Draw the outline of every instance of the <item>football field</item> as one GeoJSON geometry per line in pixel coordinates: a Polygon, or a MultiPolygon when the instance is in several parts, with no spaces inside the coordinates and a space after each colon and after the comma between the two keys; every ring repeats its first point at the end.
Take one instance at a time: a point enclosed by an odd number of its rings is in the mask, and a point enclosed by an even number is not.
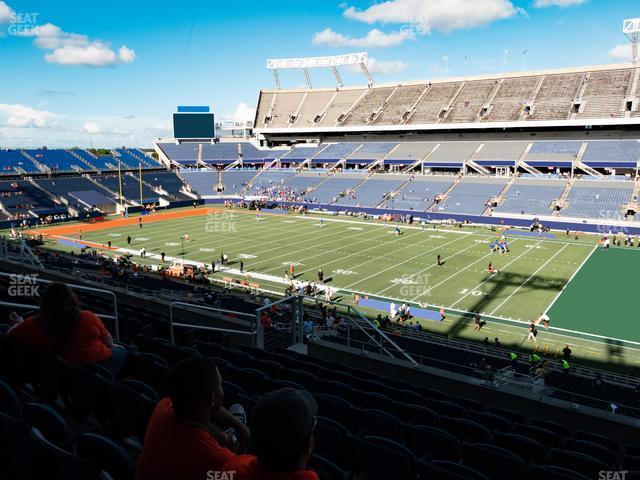
{"type": "Polygon", "coordinates": [[[596,236],[567,237],[563,234],[539,236],[526,231],[505,231],[510,250],[508,254],[493,253],[489,247],[490,242],[500,238],[500,232],[481,227],[400,225],[400,235],[395,232],[396,224],[362,220],[356,217],[257,213],[240,209],[199,209],[187,210],[185,217],[159,214],[142,218],[142,229],[135,218],[45,229],[51,246],[67,250],[78,245],[78,231],[83,228],[82,243],[114,255],[130,253],[138,263],[159,265],[161,252],[165,252],[168,261],[187,261],[210,265],[224,253],[229,257],[229,266],[212,277],[246,279],[267,291],[283,293],[288,284],[285,275],[293,263],[296,281],[317,281],[318,270],[322,268],[327,282],[344,302],[351,302],[355,296],[436,309],[444,306],[449,315],[445,322],[421,321],[424,328],[456,337],[499,338],[516,344],[525,338],[528,323],[547,311],[552,320],[549,330],[540,329],[539,348],[556,351],[566,343],[577,345],[592,355],[611,356],[611,342],[623,345],[628,353],[640,346],[640,330],[632,325],[634,274],[640,264],[640,248],[613,248],[607,252],[598,247],[596,236]],[[488,320],[482,332],[473,332],[468,316],[477,311],[488,320]],[[147,258],[140,258],[139,250],[145,247],[147,258]],[[488,272],[489,262],[498,272],[488,272]]]}

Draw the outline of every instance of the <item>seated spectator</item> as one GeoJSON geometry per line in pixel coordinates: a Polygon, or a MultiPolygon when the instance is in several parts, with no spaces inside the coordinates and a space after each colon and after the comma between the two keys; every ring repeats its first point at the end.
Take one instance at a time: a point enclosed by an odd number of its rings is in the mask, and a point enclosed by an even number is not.
{"type": "Polygon", "coordinates": [[[41,298],[39,313],[16,324],[8,332],[11,337],[31,348],[53,353],[74,364],[83,365],[94,363],[101,364],[115,373],[121,369],[126,359],[126,350],[122,347],[113,344],[112,337],[98,316],[87,310],[81,310],[79,300],[68,285],[60,283],[51,283],[41,298]]]}
{"type": "Polygon", "coordinates": [[[313,433],[317,422],[315,415],[317,411],[317,405],[313,397],[306,391],[284,388],[261,396],[252,413],[250,425],[253,439],[252,446],[252,455],[241,455],[228,461],[223,467],[223,471],[235,471],[234,480],[319,480],[318,475],[307,467],[314,445],[313,433]]]}
{"type": "Polygon", "coordinates": [[[168,381],[169,396],[161,400],[156,407],[149,422],[144,441],[143,449],[137,468],[136,480],[203,480],[208,478],[208,472],[221,471],[224,464],[236,457],[224,428],[233,428],[239,441],[238,450],[243,448],[250,443],[250,434],[242,421],[232,415],[222,405],[224,393],[222,387],[222,378],[215,364],[205,357],[191,357],[176,364],[170,373],[168,381]]]}

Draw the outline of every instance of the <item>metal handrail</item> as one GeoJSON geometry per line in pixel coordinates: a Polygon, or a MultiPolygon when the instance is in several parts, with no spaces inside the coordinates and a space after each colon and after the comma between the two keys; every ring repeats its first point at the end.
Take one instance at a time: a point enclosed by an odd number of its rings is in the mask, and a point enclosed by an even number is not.
{"type": "MultiPolygon", "coordinates": [[[[119,318],[117,304],[117,298],[114,292],[109,290],[83,286],[83,285],[72,284],[65,282],[64,283],[68,286],[73,289],[95,292],[97,293],[110,295],[112,297],[113,315],[107,315],[99,314],[100,317],[112,319],[114,320],[114,335],[117,342],[121,341],[120,340],[119,318]]],[[[40,282],[48,284],[55,283],[55,282],[37,277],[33,278],[36,282],[40,282]]],[[[0,277],[10,278],[20,274],[0,272],[0,277]]],[[[35,308],[39,309],[39,306],[28,306],[31,308],[35,308]]],[[[6,304],[11,302],[2,302],[6,304]]]]}
{"type": "Polygon", "coordinates": [[[263,335],[261,335],[261,325],[256,315],[252,314],[202,305],[198,304],[175,301],[170,303],[169,308],[169,315],[170,337],[171,344],[175,345],[174,327],[187,328],[191,328],[201,330],[229,333],[240,335],[253,336],[253,346],[263,349],[263,335]],[[200,309],[223,314],[227,313],[247,317],[250,322],[252,327],[249,331],[193,324],[178,323],[174,321],[174,307],[180,306],[200,309]]]}
{"type": "MultiPolygon", "coordinates": [[[[378,328],[360,312],[352,306],[343,304],[329,300],[323,300],[310,296],[304,295],[300,295],[303,299],[307,299],[316,302],[320,301],[321,302],[343,307],[347,307],[347,311],[349,312],[353,311],[357,317],[375,331],[416,368],[420,365],[418,363],[398,345],[385,334],[382,330],[378,328]]],[[[357,322],[349,316],[349,320],[348,325],[354,325],[390,357],[395,358],[395,357],[381,342],[376,339],[357,322]]],[[[350,329],[348,329],[348,346],[350,346],[350,329]]]]}

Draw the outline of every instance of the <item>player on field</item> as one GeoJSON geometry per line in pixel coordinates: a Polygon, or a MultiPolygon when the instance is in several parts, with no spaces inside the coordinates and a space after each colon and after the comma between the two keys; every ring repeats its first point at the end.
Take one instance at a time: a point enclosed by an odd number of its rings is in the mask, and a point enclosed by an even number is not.
{"type": "Polygon", "coordinates": [[[438,266],[442,266],[443,264],[441,257],[441,256],[439,253],[437,256],[437,264],[438,266]]]}
{"type": "Polygon", "coordinates": [[[399,226],[395,226],[394,233],[397,237],[398,236],[401,234],[400,228],[399,226]]]}
{"type": "Polygon", "coordinates": [[[324,221],[325,220],[321,218],[320,220],[320,224],[321,228],[325,226],[324,221]]]}
{"type": "Polygon", "coordinates": [[[139,228],[142,229],[142,217],[139,217],[138,220],[139,228]]]}
{"type": "Polygon", "coordinates": [[[531,322],[530,327],[529,325],[527,340],[533,340],[533,342],[537,344],[537,340],[536,337],[538,333],[538,332],[535,326],[534,322],[531,322]]]}
{"type": "Polygon", "coordinates": [[[83,233],[82,230],[79,230],[78,236],[79,240],[82,240],[83,233]]]}
{"type": "Polygon", "coordinates": [[[188,242],[190,240],[189,235],[186,231],[183,238],[183,240],[188,242]]]}

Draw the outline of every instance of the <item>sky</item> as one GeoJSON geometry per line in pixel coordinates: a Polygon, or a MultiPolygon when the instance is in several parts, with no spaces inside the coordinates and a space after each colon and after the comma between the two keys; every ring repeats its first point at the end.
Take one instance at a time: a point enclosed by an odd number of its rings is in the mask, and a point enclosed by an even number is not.
{"type": "MultiPolygon", "coordinates": [[[[218,120],[252,120],[260,88],[274,88],[273,75],[266,68],[266,59],[369,52],[369,69],[377,83],[393,82],[625,62],[629,60],[631,47],[622,33],[622,19],[640,17],[640,2],[633,0],[285,0],[272,1],[156,0],[90,2],[76,0],[52,1],[0,0],[0,148],[25,147],[104,147],[127,146],[151,147],[154,139],[171,136],[170,119],[177,105],[209,105],[218,120]]],[[[281,72],[282,88],[304,87],[303,73],[293,70],[281,72]]],[[[357,69],[342,67],[341,72],[346,85],[361,85],[367,82],[357,69]]],[[[335,86],[330,71],[312,70],[313,86],[335,86]]]]}

